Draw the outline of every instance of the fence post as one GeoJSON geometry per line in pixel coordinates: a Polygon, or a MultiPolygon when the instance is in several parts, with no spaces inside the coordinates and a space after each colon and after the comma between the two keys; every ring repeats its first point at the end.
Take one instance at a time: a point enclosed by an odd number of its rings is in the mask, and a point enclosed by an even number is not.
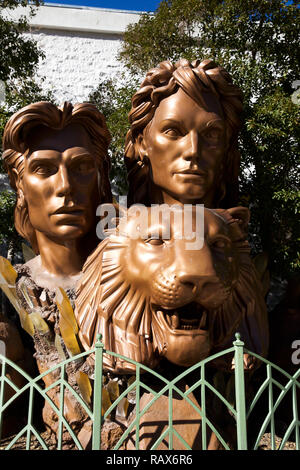
{"type": "Polygon", "coordinates": [[[243,341],[241,341],[239,332],[235,334],[236,339],[233,343],[235,351],[234,359],[235,363],[235,385],[236,407],[237,414],[236,418],[237,432],[237,442],[238,450],[247,450],[247,433],[246,410],[245,390],[244,369],[244,362],[243,358],[244,350],[244,345],[243,341]]]}
{"type": "Polygon", "coordinates": [[[93,416],[93,423],[92,446],[92,450],[100,450],[101,444],[101,437],[102,415],[102,383],[103,361],[103,350],[104,346],[102,342],[101,343],[102,336],[100,333],[97,337],[95,345],[95,354],[94,377],[93,416]]]}

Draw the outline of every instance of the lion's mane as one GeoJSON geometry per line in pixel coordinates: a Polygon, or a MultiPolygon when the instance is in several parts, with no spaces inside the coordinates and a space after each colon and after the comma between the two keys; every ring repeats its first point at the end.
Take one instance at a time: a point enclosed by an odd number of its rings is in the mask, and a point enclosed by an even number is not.
{"type": "MultiPolygon", "coordinates": [[[[98,334],[102,334],[102,340],[105,349],[128,357],[149,367],[153,368],[159,363],[159,345],[153,335],[151,326],[153,314],[151,308],[150,299],[140,290],[138,286],[128,282],[125,275],[125,268],[120,262],[120,254],[130,246],[126,234],[117,232],[112,234],[102,242],[87,260],[83,269],[83,275],[77,289],[76,304],[76,316],[80,331],[79,336],[83,346],[87,351],[94,346],[98,334]]],[[[209,310],[210,324],[209,334],[212,347],[210,353],[214,353],[232,345],[235,331],[239,331],[244,342],[248,349],[261,355],[266,355],[268,346],[268,338],[267,313],[262,291],[262,287],[250,257],[249,243],[245,239],[233,241],[239,256],[238,267],[239,274],[237,282],[233,284],[229,297],[220,307],[209,310]]],[[[104,353],[104,369],[112,372],[129,373],[135,371],[135,366],[120,359],[104,353]]],[[[227,217],[224,210],[223,218],[226,223],[232,223],[232,217],[227,217]]]]}
{"type": "MultiPolygon", "coordinates": [[[[154,356],[153,344],[150,340],[151,334],[151,310],[149,300],[137,287],[129,284],[124,275],[124,267],[119,263],[120,252],[128,247],[128,237],[120,235],[109,235],[111,236],[100,243],[97,248],[87,260],[84,266],[81,282],[77,289],[76,300],[76,315],[80,331],[79,336],[84,349],[90,349],[94,346],[98,333],[102,336],[101,340],[106,350],[112,351],[125,356],[130,345],[131,359],[143,363],[151,367],[156,366],[158,358],[154,356]]],[[[106,370],[117,372],[131,372],[135,370],[134,366],[105,353],[103,363],[106,370]]]]}

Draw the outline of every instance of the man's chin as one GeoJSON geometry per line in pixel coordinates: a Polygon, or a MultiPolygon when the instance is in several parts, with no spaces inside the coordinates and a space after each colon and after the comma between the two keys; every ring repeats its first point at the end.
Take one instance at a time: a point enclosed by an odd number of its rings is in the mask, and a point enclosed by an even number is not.
{"type": "Polygon", "coordinates": [[[207,199],[208,190],[206,184],[201,183],[201,184],[182,183],[180,186],[176,187],[176,192],[173,193],[173,198],[185,204],[189,204],[204,203],[203,201],[207,199]]]}
{"type": "Polygon", "coordinates": [[[88,232],[87,228],[77,225],[73,225],[69,224],[67,225],[62,225],[58,227],[57,227],[55,231],[51,232],[50,237],[50,238],[54,238],[58,240],[59,241],[71,240],[79,238],[81,238],[87,234],[88,232]]]}

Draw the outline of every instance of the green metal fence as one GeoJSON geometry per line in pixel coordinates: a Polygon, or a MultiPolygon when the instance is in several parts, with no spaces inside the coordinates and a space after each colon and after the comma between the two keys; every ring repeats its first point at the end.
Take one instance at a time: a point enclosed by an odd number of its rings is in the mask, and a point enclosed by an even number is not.
{"type": "Polygon", "coordinates": [[[167,440],[169,449],[174,449],[174,438],[178,439],[184,449],[192,449],[179,433],[174,425],[172,401],[175,394],[190,404],[196,416],[201,417],[201,449],[207,449],[208,441],[208,431],[213,431],[225,449],[231,448],[219,427],[211,420],[207,400],[207,393],[215,395],[227,410],[235,424],[236,440],[236,448],[240,450],[257,449],[265,432],[270,433],[271,449],[283,449],[287,441],[292,438],[295,442],[296,449],[300,450],[299,439],[299,421],[297,395],[300,385],[300,369],[292,376],[275,365],[246,349],[238,333],[232,347],[207,358],[186,370],[170,381],[147,367],[112,352],[104,350],[100,336],[93,349],[66,360],[33,379],[7,358],[0,354],[0,362],[2,362],[0,384],[0,437],[4,412],[9,410],[18,398],[27,392],[28,398],[28,411],[26,424],[5,446],[6,450],[12,449],[21,437],[26,437],[26,449],[30,450],[33,436],[43,450],[49,448],[34,424],[34,405],[37,394],[47,401],[57,416],[58,423],[57,442],[57,449],[63,449],[63,429],[68,431],[77,449],[83,450],[83,446],[65,416],[65,391],[68,390],[78,402],[92,422],[92,450],[101,450],[101,429],[105,421],[127,395],[135,390],[135,416],[114,446],[115,450],[119,449],[134,431],[135,437],[135,448],[140,450],[140,427],[141,419],[154,403],[163,395],[168,397],[169,410],[167,427],[153,444],[151,450],[157,449],[162,442],[167,440]],[[119,358],[136,365],[136,374],[127,387],[103,413],[103,353],[119,358]],[[94,354],[95,363],[92,404],[88,405],[84,398],[67,382],[66,369],[71,362],[86,358],[89,354],[94,354]],[[234,399],[230,400],[207,379],[207,370],[212,362],[228,354],[234,357],[235,368],[233,373],[234,383],[234,399]],[[251,399],[248,404],[247,375],[244,370],[244,353],[252,355],[262,363],[260,370],[266,372],[266,377],[259,380],[257,388],[250,393],[251,399]],[[276,413],[281,403],[291,407],[291,420],[281,439],[279,447],[276,441],[276,413]],[[251,418],[258,406],[263,406],[266,411],[265,417],[260,414],[261,422],[255,431],[256,435],[250,439],[247,435],[251,418]],[[12,368],[25,378],[26,384],[19,389],[7,376],[7,368],[12,368]],[[184,391],[178,384],[191,373],[196,374],[198,379],[184,391]],[[59,378],[46,388],[41,383],[44,376],[55,371],[59,378]],[[144,379],[146,373],[160,382],[161,386],[159,391],[153,389],[144,379]],[[47,394],[53,387],[59,387],[59,405],[55,404],[47,394]],[[154,396],[142,409],[140,405],[140,399],[145,390],[154,396]],[[4,392],[5,384],[9,385],[15,392],[11,398],[5,401],[4,392]],[[198,407],[190,397],[196,390],[198,391],[198,407]],[[284,381],[278,379],[279,374],[284,381]]]}

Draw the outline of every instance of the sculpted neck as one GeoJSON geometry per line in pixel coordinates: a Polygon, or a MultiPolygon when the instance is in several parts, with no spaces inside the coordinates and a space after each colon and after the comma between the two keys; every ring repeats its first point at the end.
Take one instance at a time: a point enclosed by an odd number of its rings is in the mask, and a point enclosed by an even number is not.
{"type": "Polygon", "coordinates": [[[90,234],[82,238],[63,242],[50,239],[42,233],[36,231],[37,240],[40,252],[40,255],[28,261],[25,265],[30,270],[30,275],[34,282],[41,287],[54,290],[58,287],[69,289],[75,288],[77,282],[81,275],[81,270],[86,259],[90,253],[96,246],[98,241],[95,235],[90,234]]]}
{"type": "Polygon", "coordinates": [[[71,240],[61,241],[53,240],[47,237],[44,233],[36,232],[37,240],[40,252],[41,265],[50,275],[65,276],[72,276],[78,274],[81,270],[86,259],[89,254],[96,245],[96,240],[91,239],[91,236],[71,240]]]}

